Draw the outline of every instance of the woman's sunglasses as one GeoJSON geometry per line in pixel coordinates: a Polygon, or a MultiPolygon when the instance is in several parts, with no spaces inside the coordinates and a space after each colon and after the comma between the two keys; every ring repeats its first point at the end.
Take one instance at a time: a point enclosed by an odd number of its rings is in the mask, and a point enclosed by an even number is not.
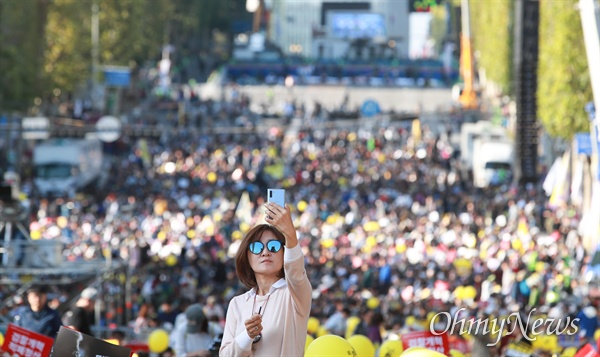
{"type": "MultiPolygon", "coordinates": [[[[272,253],[276,253],[280,251],[282,247],[282,243],[280,241],[276,240],[271,240],[266,243],[266,247],[268,251],[272,253]]],[[[249,244],[249,249],[253,254],[257,255],[261,254],[265,247],[265,246],[262,242],[258,241],[249,244]]]]}

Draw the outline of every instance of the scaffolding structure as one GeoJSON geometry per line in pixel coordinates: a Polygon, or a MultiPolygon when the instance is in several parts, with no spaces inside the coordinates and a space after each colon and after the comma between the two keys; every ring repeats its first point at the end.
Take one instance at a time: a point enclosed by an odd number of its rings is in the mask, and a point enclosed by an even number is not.
{"type": "MultiPolygon", "coordinates": [[[[0,233],[2,238],[0,242],[0,255],[2,256],[0,268],[0,290],[3,294],[0,304],[0,311],[10,311],[15,305],[16,298],[23,295],[31,286],[38,286],[59,287],[68,293],[62,300],[60,305],[57,309],[61,314],[69,308],[72,302],[78,298],[82,290],[89,286],[94,286],[102,297],[107,295],[102,291],[104,282],[113,280],[121,286],[120,293],[116,296],[111,296],[121,308],[127,305],[125,303],[130,296],[129,273],[128,266],[125,262],[102,257],[81,261],[64,261],[63,256],[64,242],[59,238],[33,240],[22,222],[25,213],[17,203],[1,201],[0,206],[0,233]]],[[[101,321],[105,312],[103,298],[96,301],[95,315],[96,323],[101,321]]],[[[116,317],[119,322],[124,323],[126,318],[130,318],[130,311],[120,308],[120,315],[116,317]]],[[[9,314],[0,314],[0,328],[12,322],[9,314]]]]}

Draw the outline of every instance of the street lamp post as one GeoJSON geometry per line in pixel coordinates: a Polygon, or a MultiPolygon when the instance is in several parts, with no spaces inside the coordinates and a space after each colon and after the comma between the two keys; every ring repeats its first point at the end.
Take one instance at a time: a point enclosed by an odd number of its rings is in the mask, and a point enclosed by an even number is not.
{"type": "Polygon", "coordinates": [[[93,108],[96,109],[99,107],[96,96],[97,90],[97,75],[99,61],[98,56],[99,58],[99,8],[97,0],[93,0],[92,5],[91,28],[91,37],[92,47],[91,51],[92,61],[92,67],[91,71],[92,77],[92,92],[91,99],[93,108]]]}
{"type": "MultiPolygon", "coordinates": [[[[594,105],[596,109],[600,108],[600,36],[597,21],[598,12],[594,0],[579,0],[579,7],[585,44],[593,96],[594,100],[594,105]]],[[[599,142],[600,136],[597,129],[599,128],[598,122],[600,121],[597,114],[594,120],[590,122],[590,126],[592,147],[592,171],[595,182],[600,181],[599,156],[597,143],[599,142]]]]}

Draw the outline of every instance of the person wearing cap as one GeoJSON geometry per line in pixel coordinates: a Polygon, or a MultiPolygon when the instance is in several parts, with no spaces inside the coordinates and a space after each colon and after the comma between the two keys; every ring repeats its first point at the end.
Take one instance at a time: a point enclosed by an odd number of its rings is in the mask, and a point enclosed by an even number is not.
{"type": "Polygon", "coordinates": [[[67,327],[74,329],[84,334],[93,336],[91,330],[94,307],[97,294],[97,290],[91,286],[82,291],[80,297],[72,308],[68,311],[67,311],[63,317],[63,321],[67,327]]]}
{"type": "Polygon", "coordinates": [[[212,339],[208,332],[208,320],[203,311],[203,306],[199,304],[191,304],[185,311],[185,321],[177,325],[175,330],[171,337],[173,341],[172,347],[177,357],[207,357],[211,356],[209,349],[212,339]]]}
{"type": "Polygon", "coordinates": [[[243,284],[249,287],[249,291],[232,299],[227,309],[225,326],[219,356],[303,356],[307,334],[307,327],[312,301],[312,288],[304,267],[304,256],[299,244],[289,207],[282,207],[274,203],[266,203],[266,224],[260,224],[251,229],[243,239],[236,255],[236,270],[238,277],[243,284]]]}
{"type": "Polygon", "coordinates": [[[62,323],[60,316],[57,312],[49,307],[47,303],[47,289],[43,286],[35,286],[27,290],[27,305],[20,308],[17,312],[14,318],[14,324],[25,329],[51,337],[55,338],[62,323]]]}

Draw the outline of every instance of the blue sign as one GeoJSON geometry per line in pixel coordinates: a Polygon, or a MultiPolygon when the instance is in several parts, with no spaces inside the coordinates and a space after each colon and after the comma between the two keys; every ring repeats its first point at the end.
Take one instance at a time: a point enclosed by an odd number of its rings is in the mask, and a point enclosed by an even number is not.
{"type": "Polygon", "coordinates": [[[112,68],[104,68],[105,85],[113,87],[128,87],[130,83],[130,69],[112,68]]]}
{"type": "Polygon", "coordinates": [[[593,155],[592,154],[592,148],[590,136],[590,133],[576,133],[575,136],[576,146],[577,150],[577,154],[583,154],[589,156],[593,155]]]}
{"type": "Polygon", "coordinates": [[[593,102],[588,102],[585,107],[585,110],[589,115],[590,120],[593,121],[595,118],[595,106],[593,102]]]}
{"type": "Polygon", "coordinates": [[[558,345],[564,348],[573,347],[578,347],[580,344],[579,336],[575,335],[570,335],[560,334],[558,337],[558,345]]]}
{"type": "Polygon", "coordinates": [[[378,102],[374,100],[366,100],[362,105],[360,111],[361,109],[361,114],[366,117],[371,117],[376,115],[380,113],[380,108],[378,102]]]}
{"type": "MultiPolygon", "coordinates": [[[[596,136],[595,140],[598,146],[598,156],[600,156],[600,116],[597,116],[596,113],[594,102],[590,102],[586,104],[585,109],[589,116],[589,119],[592,123],[594,135],[596,136]]],[[[597,180],[600,181],[600,158],[597,158],[598,166],[596,171],[597,173],[597,180]]]]}

